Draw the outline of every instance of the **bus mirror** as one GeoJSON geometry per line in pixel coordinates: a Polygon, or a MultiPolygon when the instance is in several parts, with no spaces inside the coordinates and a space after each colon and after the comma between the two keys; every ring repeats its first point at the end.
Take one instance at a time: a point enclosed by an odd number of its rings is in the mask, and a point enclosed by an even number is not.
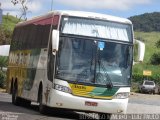
{"type": "Polygon", "coordinates": [[[52,51],[54,52],[58,51],[59,43],[59,31],[57,30],[53,30],[52,33],[52,51]]]}
{"type": "Polygon", "coordinates": [[[138,40],[135,40],[135,46],[137,43],[138,48],[137,52],[138,56],[137,62],[143,62],[144,58],[145,50],[145,44],[142,42],[138,40]]]}

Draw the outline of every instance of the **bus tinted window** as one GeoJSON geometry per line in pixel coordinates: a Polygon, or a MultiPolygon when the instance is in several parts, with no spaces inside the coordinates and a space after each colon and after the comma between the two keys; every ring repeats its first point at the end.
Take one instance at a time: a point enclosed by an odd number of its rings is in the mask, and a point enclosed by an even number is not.
{"type": "Polygon", "coordinates": [[[13,50],[26,49],[43,48],[47,47],[50,33],[51,22],[50,25],[47,19],[45,20],[40,21],[42,22],[37,22],[27,25],[15,28],[12,42],[12,46],[11,49],[13,50]]]}

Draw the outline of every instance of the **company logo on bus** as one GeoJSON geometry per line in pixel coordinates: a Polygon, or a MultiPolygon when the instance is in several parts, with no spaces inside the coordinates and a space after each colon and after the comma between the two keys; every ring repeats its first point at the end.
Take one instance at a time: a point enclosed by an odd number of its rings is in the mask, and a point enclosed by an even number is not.
{"type": "Polygon", "coordinates": [[[71,87],[74,89],[81,89],[86,90],[86,87],[83,85],[76,85],[76,84],[71,87]]]}

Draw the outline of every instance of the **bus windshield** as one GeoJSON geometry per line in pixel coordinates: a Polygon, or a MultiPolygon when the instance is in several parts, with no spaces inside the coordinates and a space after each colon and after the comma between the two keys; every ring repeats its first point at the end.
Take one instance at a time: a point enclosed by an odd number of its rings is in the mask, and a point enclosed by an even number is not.
{"type": "Polygon", "coordinates": [[[60,37],[59,51],[57,57],[57,67],[56,78],[74,82],[88,83],[92,84],[105,85],[111,82],[113,86],[126,86],[130,85],[131,70],[132,62],[132,47],[127,44],[118,43],[101,40],[88,39],[84,37],[80,38],[74,37],[64,36],[66,37],[60,37]]]}

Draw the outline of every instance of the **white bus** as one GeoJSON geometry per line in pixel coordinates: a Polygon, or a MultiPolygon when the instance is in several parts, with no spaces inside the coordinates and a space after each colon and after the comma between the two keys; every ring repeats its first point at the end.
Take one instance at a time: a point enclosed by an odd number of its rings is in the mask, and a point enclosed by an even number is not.
{"type": "Polygon", "coordinates": [[[15,27],[9,55],[9,60],[7,86],[8,92],[12,94],[12,102],[17,105],[22,104],[25,100],[25,104],[30,104],[31,100],[39,103],[39,109],[42,114],[45,110],[46,106],[57,108],[68,109],[78,111],[94,112],[111,114],[114,113],[125,113],[127,108],[129,93],[130,95],[131,78],[133,59],[133,34],[132,23],[127,19],[102,14],[77,11],[53,11],[43,16],[37,17],[27,21],[19,23],[15,27]]]}

